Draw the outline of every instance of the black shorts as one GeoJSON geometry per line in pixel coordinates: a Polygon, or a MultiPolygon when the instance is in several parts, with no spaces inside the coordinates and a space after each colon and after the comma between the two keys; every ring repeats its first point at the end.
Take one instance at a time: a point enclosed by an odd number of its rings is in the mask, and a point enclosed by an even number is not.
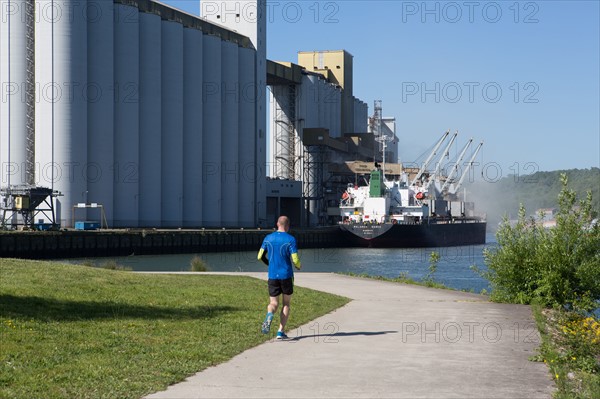
{"type": "Polygon", "coordinates": [[[278,280],[270,279],[268,280],[269,294],[272,297],[277,297],[282,294],[289,295],[293,295],[293,278],[282,280],[278,280]]]}

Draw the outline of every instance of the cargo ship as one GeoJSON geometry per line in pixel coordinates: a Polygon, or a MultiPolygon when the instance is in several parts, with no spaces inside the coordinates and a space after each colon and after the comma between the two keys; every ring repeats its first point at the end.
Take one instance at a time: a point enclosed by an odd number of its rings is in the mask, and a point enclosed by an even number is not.
{"type": "MultiPolygon", "coordinates": [[[[451,133],[446,132],[436,144],[433,150],[416,175],[409,178],[408,173],[402,173],[399,178],[388,180],[385,175],[385,157],[382,166],[376,163],[364,185],[350,184],[342,195],[339,207],[341,219],[339,226],[346,239],[354,246],[391,248],[436,247],[485,244],[486,230],[485,216],[476,214],[474,204],[460,197],[460,188],[471,167],[483,143],[476,148],[460,177],[457,176],[464,157],[473,140],[469,140],[447,176],[442,175],[441,160],[449,151],[458,134],[454,134],[439,158],[434,171],[428,170],[429,163],[439,155],[438,151],[451,133]]],[[[383,152],[385,156],[386,141],[384,137],[383,141],[383,152]]]]}

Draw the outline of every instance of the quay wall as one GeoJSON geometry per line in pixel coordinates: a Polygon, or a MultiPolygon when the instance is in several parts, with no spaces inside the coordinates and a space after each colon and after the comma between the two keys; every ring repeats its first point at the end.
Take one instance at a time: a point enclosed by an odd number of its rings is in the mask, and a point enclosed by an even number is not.
{"type": "MultiPolygon", "coordinates": [[[[35,259],[58,259],[88,257],[175,254],[184,253],[229,252],[258,250],[264,237],[273,230],[170,230],[136,229],[137,230],[83,231],[72,230],[52,232],[48,231],[41,232],[31,231],[0,232],[0,257],[35,259]]],[[[337,227],[323,229],[295,230],[291,233],[296,237],[299,248],[345,247],[349,246],[337,227]]]]}

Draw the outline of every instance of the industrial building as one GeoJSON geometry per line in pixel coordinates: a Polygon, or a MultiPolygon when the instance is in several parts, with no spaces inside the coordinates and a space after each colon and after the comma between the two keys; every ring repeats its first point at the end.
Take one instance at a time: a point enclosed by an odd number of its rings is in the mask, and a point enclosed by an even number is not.
{"type": "Polygon", "coordinates": [[[254,20],[237,33],[203,19],[149,0],[56,0],[52,1],[0,0],[2,12],[1,53],[2,106],[1,110],[0,163],[2,167],[1,186],[32,185],[48,187],[61,193],[55,200],[55,211],[63,227],[72,227],[75,218],[85,218],[92,209],[78,209],[77,204],[100,204],[105,210],[110,227],[252,227],[265,223],[266,195],[264,162],[266,142],[265,99],[266,63],[265,46],[266,24],[257,7],[265,7],[262,1],[239,2],[253,7],[254,20]]]}
{"type": "MultiPolygon", "coordinates": [[[[1,17],[0,48],[1,54],[0,157],[3,210],[15,210],[24,192],[36,187],[47,187],[52,194],[52,208],[37,216],[42,224],[54,217],[62,227],[73,227],[76,220],[104,219],[109,227],[271,227],[277,214],[284,211],[306,226],[328,223],[327,209],[335,204],[340,185],[345,184],[343,175],[335,175],[336,166],[355,160],[374,161],[381,159],[377,138],[383,135],[381,116],[369,119],[367,104],[353,95],[353,57],[346,51],[299,52],[297,63],[267,61],[266,54],[266,1],[201,2],[201,17],[191,15],[151,0],[0,0],[1,17]],[[270,89],[270,119],[267,123],[267,84],[270,89]]],[[[388,160],[393,161],[398,154],[391,149],[388,160]]],[[[12,221],[20,218],[18,211],[12,221]]]]}
{"type": "Polygon", "coordinates": [[[394,118],[383,118],[381,101],[376,101],[373,115],[369,117],[367,104],[353,95],[353,56],[345,50],[299,52],[297,63],[267,61],[267,82],[270,89],[270,123],[268,173],[271,178],[267,184],[267,213],[270,218],[279,213],[296,214],[295,210],[299,208],[302,225],[309,226],[333,224],[339,219],[338,202],[348,183],[356,180],[356,175],[347,175],[348,165],[358,161],[371,161],[371,168],[365,174],[370,173],[376,161],[382,162],[384,150],[389,164],[397,162],[397,141],[394,118]],[[280,190],[285,185],[301,186],[301,190],[295,189],[296,195],[292,198],[289,190],[285,190],[287,197],[281,197],[280,190]]]}

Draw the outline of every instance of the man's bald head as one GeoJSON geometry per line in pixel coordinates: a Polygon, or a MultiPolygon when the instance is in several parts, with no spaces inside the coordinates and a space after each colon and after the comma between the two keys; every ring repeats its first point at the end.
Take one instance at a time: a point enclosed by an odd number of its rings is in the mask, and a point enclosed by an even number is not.
{"type": "Polygon", "coordinates": [[[289,230],[290,222],[288,217],[286,216],[281,216],[278,218],[277,225],[279,230],[287,232],[289,230]]]}

